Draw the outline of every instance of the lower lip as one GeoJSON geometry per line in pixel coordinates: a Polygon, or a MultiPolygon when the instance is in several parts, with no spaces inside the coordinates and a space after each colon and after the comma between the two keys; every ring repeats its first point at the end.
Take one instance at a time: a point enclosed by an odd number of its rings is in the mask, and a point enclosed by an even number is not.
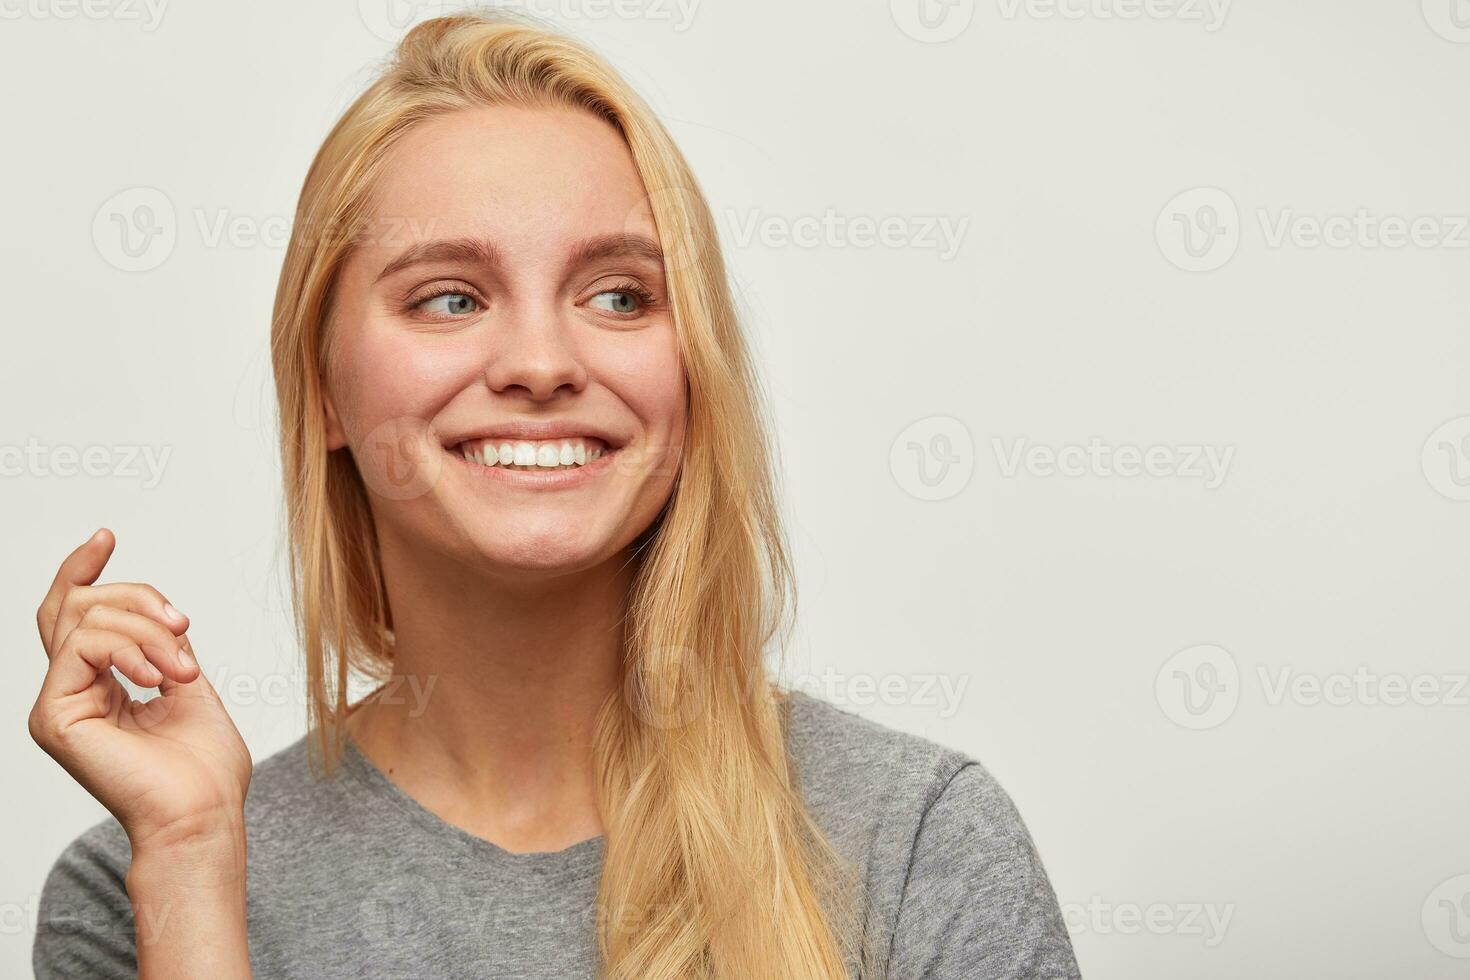
{"type": "Polygon", "coordinates": [[[541,490],[565,489],[582,485],[596,478],[610,468],[612,459],[621,449],[606,450],[598,459],[580,466],[561,469],[549,469],[544,471],[507,469],[500,466],[486,466],[466,458],[452,448],[448,454],[477,476],[486,479],[496,480],[512,486],[541,490]]]}

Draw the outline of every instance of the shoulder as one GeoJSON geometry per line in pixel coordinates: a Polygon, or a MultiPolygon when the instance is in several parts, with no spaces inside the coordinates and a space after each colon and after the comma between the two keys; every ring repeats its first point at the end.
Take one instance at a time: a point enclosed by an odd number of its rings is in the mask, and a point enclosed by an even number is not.
{"type": "Polygon", "coordinates": [[[245,807],[247,830],[255,834],[289,823],[292,811],[299,813],[307,804],[321,805],[325,798],[341,793],[340,781],[323,778],[322,770],[313,765],[311,736],[304,736],[254,764],[245,807]]]}
{"type": "Polygon", "coordinates": [[[920,823],[944,800],[942,810],[967,809],[980,824],[1001,835],[1018,829],[1019,817],[1004,790],[977,758],[924,737],[886,726],[799,690],[788,691],[789,713],[788,745],[807,805],[816,818],[841,825],[855,820],[893,825],[895,821],[917,833],[920,823]]]}
{"type": "Polygon", "coordinates": [[[50,869],[39,899],[33,951],[33,969],[38,980],[80,976],[124,977],[135,968],[133,911],[124,885],[132,851],[125,833],[115,819],[109,817],[85,830],[64,849],[50,869]]]}
{"type": "Polygon", "coordinates": [[[1076,977],[1077,969],[1059,907],[1038,850],[1010,796],[980,761],[965,752],[871,721],[800,691],[791,691],[788,745],[809,812],[861,878],[866,934],[881,937],[887,977],[1076,977]]]}

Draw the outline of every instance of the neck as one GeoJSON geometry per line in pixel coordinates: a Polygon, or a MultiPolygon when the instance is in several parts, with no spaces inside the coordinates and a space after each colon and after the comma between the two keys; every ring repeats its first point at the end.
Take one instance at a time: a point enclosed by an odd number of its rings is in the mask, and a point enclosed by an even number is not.
{"type": "Polygon", "coordinates": [[[558,850],[604,832],[596,804],[592,749],[596,713],[620,684],[623,618],[634,571],[624,554],[579,573],[556,577],[533,575],[498,577],[417,550],[380,527],[380,555],[394,623],[394,678],[351,713],[348,730],[361,751],[411,797],[449,822],[512,851],[558,850]]]}

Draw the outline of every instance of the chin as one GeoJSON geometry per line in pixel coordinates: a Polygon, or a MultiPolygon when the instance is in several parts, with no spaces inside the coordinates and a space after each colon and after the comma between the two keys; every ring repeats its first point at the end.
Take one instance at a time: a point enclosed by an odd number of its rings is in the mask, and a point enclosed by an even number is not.
{"type": "Polygon", "coordinates": [[[565,524],[539,532],[521,524],[514,528],[482,528],[469,543],[475,552],[471,560],[491,573],[536,574],[570,574],[596,567],[617,553],[616,542],[602,536],[576,532],[565,524]]]}

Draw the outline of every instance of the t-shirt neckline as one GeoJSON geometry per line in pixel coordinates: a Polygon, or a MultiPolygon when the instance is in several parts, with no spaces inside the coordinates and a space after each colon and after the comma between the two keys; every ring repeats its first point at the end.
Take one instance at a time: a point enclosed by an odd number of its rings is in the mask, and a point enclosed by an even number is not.
{"type": "Polygon", "coordinates": [[[545,852],[513,852],[450,823],[428,809],[409,795],[362,753],[351,736],[346,734],[340,768],[353,786],[372,804],[380,805],[411,822],[431,838],[508,873],[539,878],[580,878],[600,873],[606,836],[601,835],[583,840],[560,850],[545,852]]]}

